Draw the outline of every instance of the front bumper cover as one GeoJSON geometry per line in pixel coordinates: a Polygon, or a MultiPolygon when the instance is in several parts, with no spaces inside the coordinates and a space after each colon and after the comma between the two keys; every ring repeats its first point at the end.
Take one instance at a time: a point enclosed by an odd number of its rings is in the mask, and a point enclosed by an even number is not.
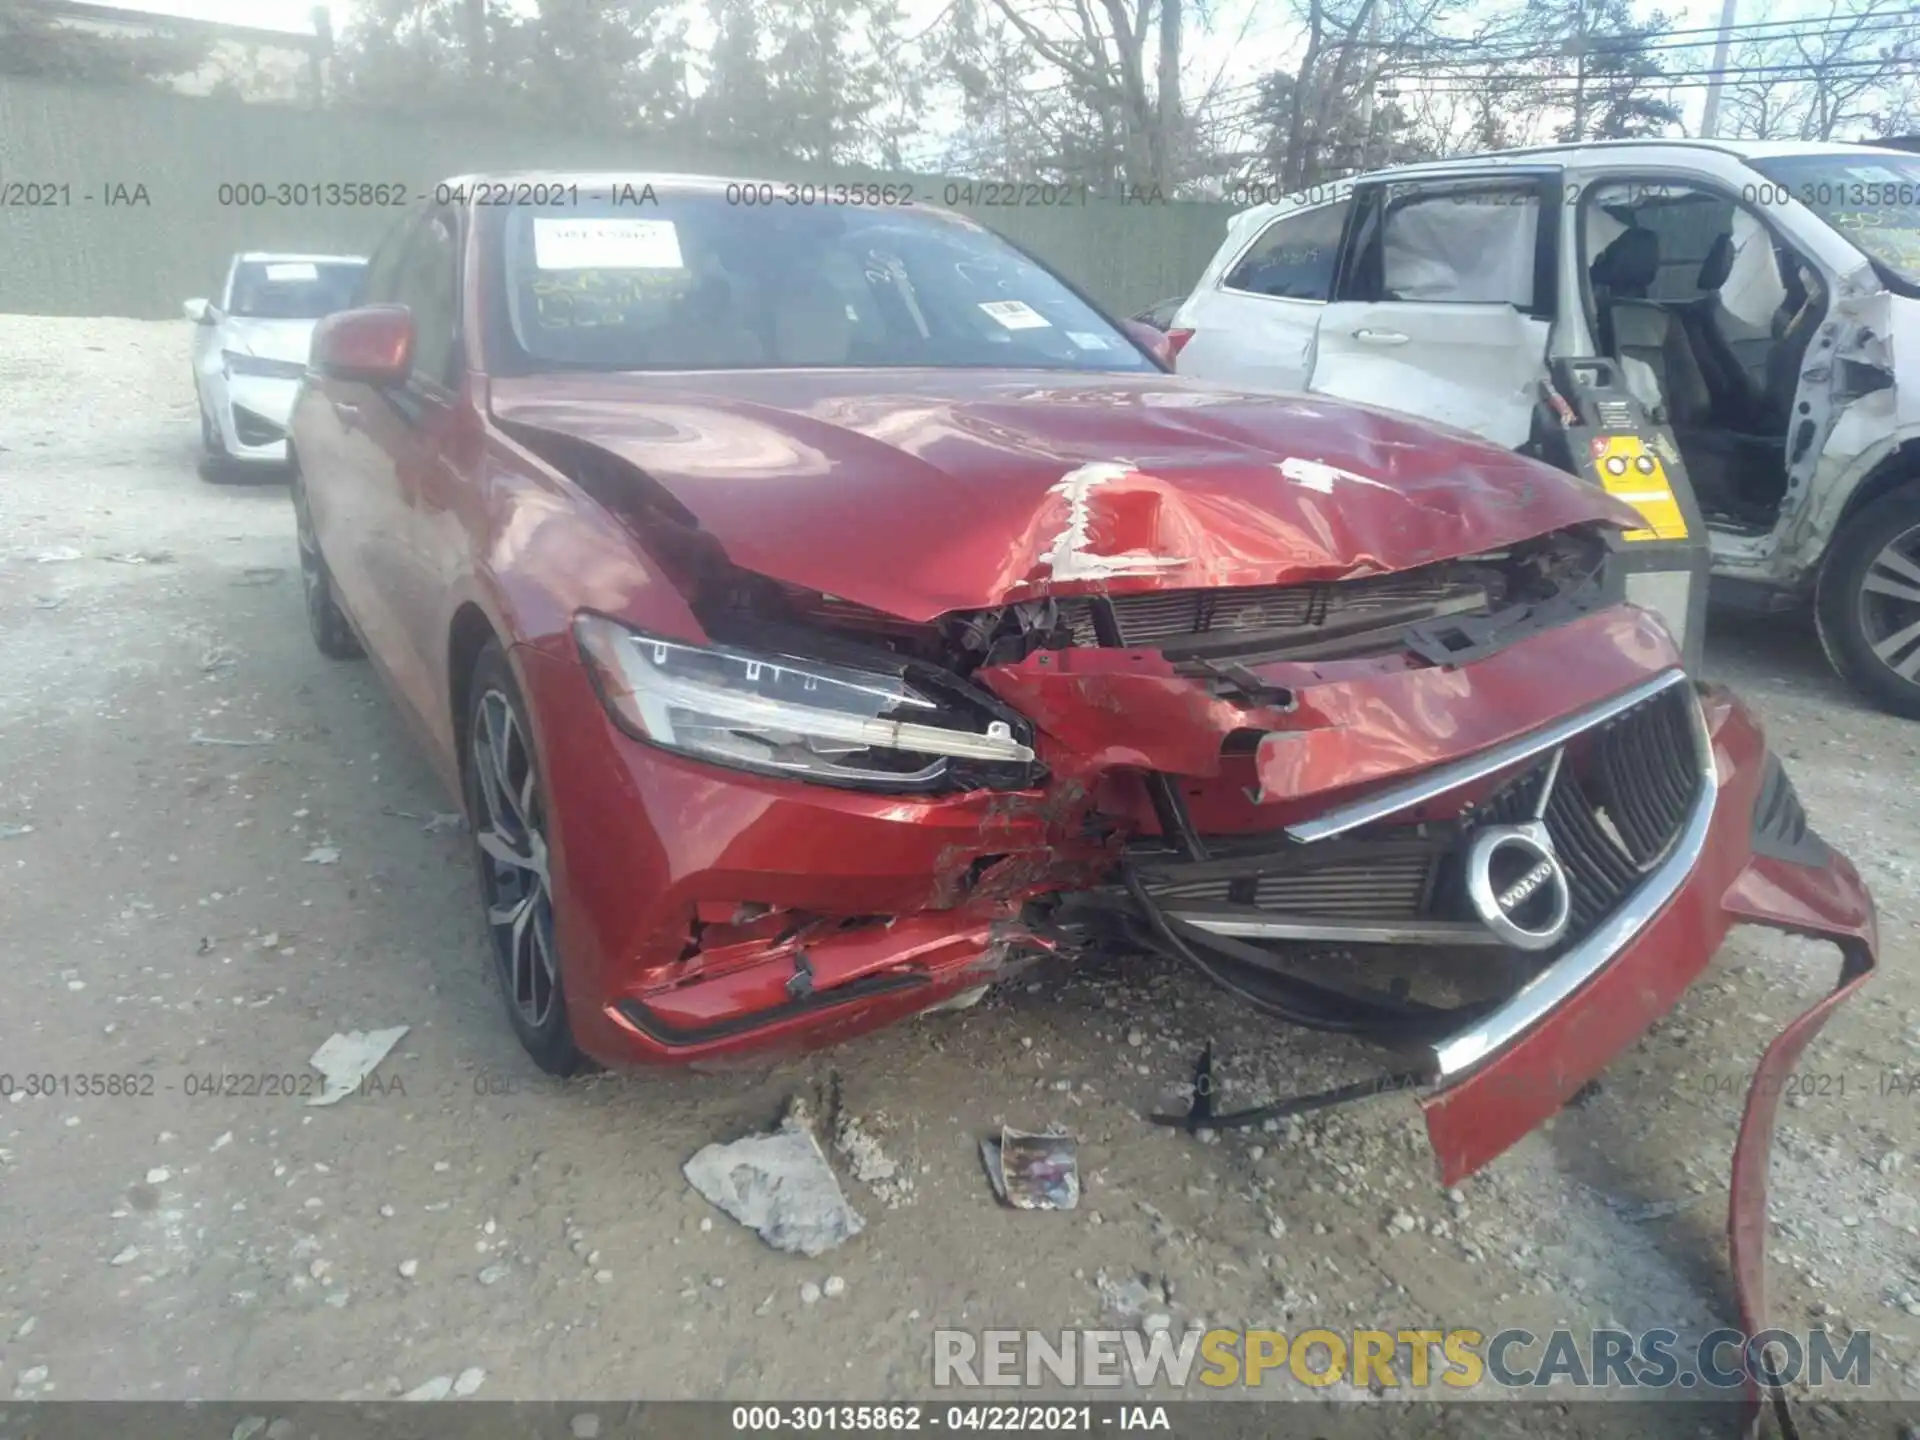
{"type": "MultiPolygon", "coordinates": [[[[576,1035],[588,1053],[611,1064],[725,1064],[818,1047],[942,1005],[1003,977],[1041,942],[1020,920],[1029,899],[1107,881],[1112,851],[1062,836],[1086,811],[1094,778],[1057,775],[1050,791],[901,800],[716,771],[634,743],[613,731],[573,657],[520,650],[555,805],[556,901],[576,1035]],[[789,911],[816,917],[797,933],[755,929],[789,911]],[[662,916],[686,915],[709,927],[697,946],[662,916]]],[[[1767,1047],[1741,1123],[1729,1206],[1733,1276],[1747,1333],[1765,1328],[1766,1174],[1781,1075],[1791,1069],[1828,1015],[1873,970],[1879,942],[1872,900],[1851,864],[1808,832],[1756,721],[1726,689],[1696,687],[1713,792],[1684,874],[1601,959],[1524,1026],[1448,1066],[1419,1100],[1445,1184],[1476,1171],[1550,1116],[1675,1005],[1736,924],[1751,923],[1835,942],[1844,956],[1838,986],[1767,1047]]],[[[1598,617],[1588,624],[1613,640],[1570,686],[1617,657],[1642,682],[1672,664],[1672,650],[1640,644],[1622,620],[1598,617]]],[[[1530,683],[1541,667],[1562,668],[1565,634],[1518,646],[1476,666],[1477,678],[1530,683]]],[[[1321,771],[1351,785],[1379,759],[1370,751],[1328,755],[1321,771]]],[[[1459,679],[1431,671],[1423,683],[1450,697],[1459,679]]],[[[1262,780],[1280,782],[1285,761],[1262,755],[1262,780]]],[[[1298,807],[1293,825],[1309,829],[1325,809],[1298,807]]],[[[1499,735],[1453,736],[1470,753],[1499,735]]],[[[1327,738],[1368,734],[1359,717],[1327,738]]],[[[1082,701],[1103,708],[1083,676],[1082,701]]],[[[1371,705],[1372,717],[1407,707],[1371,705]]],[[[1327,704],[1352,687],[1329,686],[1327,704]]]]}
{"type": "Polygon", "coordinates": [[[1836,985],[1770,1042],[1759,1058],[1738,1129],[1729,1190],[1728,1228],[1731,1274],[1742,1330],[1751,1337],[1767,1329],[1768,1184],[1773,1130],[1785,1080],[1835,1008],[1864,983],[1877,965],[1878,923],[1870,895],[1851,863],[1808,831],[1782,770],[1750,713],[1724,688],[1702,687],[1702,709],[1711,743],[1718,792],[1704,844],[1689,879],[1613,960],[1511,1045],[1420,1101],[1443,1181],[1449,1184],[1481,1167],[1559,1109],[1661,1016],[1673,1008],[1737,924],[1754,924],[1836,944],[1841,957],[1836,985]]]}

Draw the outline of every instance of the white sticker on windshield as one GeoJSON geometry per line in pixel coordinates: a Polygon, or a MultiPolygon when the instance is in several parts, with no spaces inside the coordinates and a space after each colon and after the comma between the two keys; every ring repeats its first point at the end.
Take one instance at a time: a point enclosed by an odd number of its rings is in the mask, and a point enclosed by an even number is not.
{"type": "Polygon", "coordinates": [[[535,216],[533,220],[536,268],[545,270],[632,269],[685,269],[675,225],[671,221],[636,219],[572,219],[535,216]]]}
{"type": "Polygon", "coordinates": [[[1891,169],[1874,165],[1850,167],[1845,173],[1845,181],[1835,183],[1834,189],[1838,190],[1843,189],[1846,183],[1903,184],[1903,176],[1891,169]]]}
{"type": "Polygon", "coordinates": [[[310,282],[318,279],[318,270],[314,264],[303,262],[285,262],[281,263],[268,263],[265,267],[266,279],[271,282],[310,282]]]}
{"type": "Polygon", "coordinates": [[[1103,350],[1110,348],[1107,339],[1097,334],[1082,332],[1067,332],[1068,339],[1077,347],[1084,350],[1103,350]]]}
{"type": "Polygon", "coordinates": [[[1050,328],[1050,321],[1022,301],[980,302],[979,308],[1006,329],[1017,330],[1036,328],[1050,328]]]}

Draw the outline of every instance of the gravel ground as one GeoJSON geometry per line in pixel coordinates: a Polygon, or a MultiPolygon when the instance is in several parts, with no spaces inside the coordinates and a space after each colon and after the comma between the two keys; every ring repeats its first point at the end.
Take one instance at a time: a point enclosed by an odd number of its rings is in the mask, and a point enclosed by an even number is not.
{"type": "MultiPolygon", "coordinates": [[[[1743,929],[1676,1013],[1608,1072],[1599,1091],[1450,1195],[1436,1187],[1414,1105],[1396,1096],[1277,1130],[1195,1138],[1142,1123],[1212,1038],[1233,1106],[1362,1076],[1379,1064],[1361,1049],[1252,1022],[1198,981],[1135,961],[1036,969],[981,1004],[773,1069],[543,1084],[518,1053],[489,980],[463,833],[430,821],[451,807],[365,666],[324,661],[306,638],[285,485],[200,480],[183,322],[0,318],[0,915],[13,981],[0,1022],[0,1066],[17,1090],[0,1108],[0,1390],[21,1398],[373,1398],[456,1377],[479,1397],[893,1397],[928,1394],[933,1328],[1112,1324],[1115,1285],[1145,1275],[1147,1324],[1434,1327],[1713,1326],[1732,1315],[1723,1244],[1724,1185],[1740,1091],[1761,1045],[1834,979],[1832,949],[1743,929]],[[838,1159],[866,1232],[817,1262],[774,1253],[688,1189],[679,1167],[699,1147],[769,1126],[794,1094],[855,1117],[865,1161],[838,1159]],[[1085,1199],[1073,1214],[1014,1213],[994,1206],[977,1157],[980,1134],[1056,1122],[1080,1136],[1085,1199]],[[198,1093],[200,1076],[308,1075],[307,1057],[334,1031],[411,1026],[371,1090],[324,1110],[282,1096],[198,1093]],[[31,1074],[131,1074],[153,1094],[25,1096],[31,1074]]],[[[1782,1111],[1774,1208],[1775,1320],[1874,1332],[1874,1396],[1920,1398],[1920,982],[1915,979],[1920,727],[1862,710],[1828,674],[1808,634],[1721,624],[1709,668],[1757,703],[1819,829],[1853,856],[1877,892],[1885,942],[1881,977],[1829,1025],[1804,1064],[1814,1081],[1782,1111]]]]}

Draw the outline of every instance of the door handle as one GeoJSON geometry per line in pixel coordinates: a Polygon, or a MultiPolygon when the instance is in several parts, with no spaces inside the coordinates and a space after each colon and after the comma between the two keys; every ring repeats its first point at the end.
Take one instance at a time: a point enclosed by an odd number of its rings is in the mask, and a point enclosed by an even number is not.
{"type": "Polygon", "coordinates": [[[1409,338],[1405,333],[1365,328],[1352,331],[1352,338],[1365,343],[1387,346],[1395,346],[1407,343],[1409,338]]]}

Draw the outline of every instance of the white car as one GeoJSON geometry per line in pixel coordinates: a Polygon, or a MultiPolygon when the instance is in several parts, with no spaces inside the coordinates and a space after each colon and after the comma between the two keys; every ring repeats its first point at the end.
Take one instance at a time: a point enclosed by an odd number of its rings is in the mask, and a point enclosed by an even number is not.
{"type": "Polygon", "coordinates": [[[1920,719],[1920,155],[1872,146],[1801,142],[1621,141],[1504,152],[1404,167],[1332,183],[1240,213],[1168,332],[1180,373],[1256,388],[1314,391],[1391,406],[1526,450],[1538,438],[1546,379],[1585,356],[1612,359],[1632,394],[1668,425],[1708,525],[1716,601],[1766,611],[1812,605],[1826,653],[1843,676],[1882,707],[1920,719]]]}
{"type": "Polygon", "coordinates": [[[207,470],[212,477],[235,465],[277,465],[286,462],[286,428],[298,387],[306,372],[312,333],[318,319],[352,305],[367,261],[359,256],[259,253],[234,255],[217,300],[191,299],[182,308],[195,325],[192,362],[207,470]]]}

